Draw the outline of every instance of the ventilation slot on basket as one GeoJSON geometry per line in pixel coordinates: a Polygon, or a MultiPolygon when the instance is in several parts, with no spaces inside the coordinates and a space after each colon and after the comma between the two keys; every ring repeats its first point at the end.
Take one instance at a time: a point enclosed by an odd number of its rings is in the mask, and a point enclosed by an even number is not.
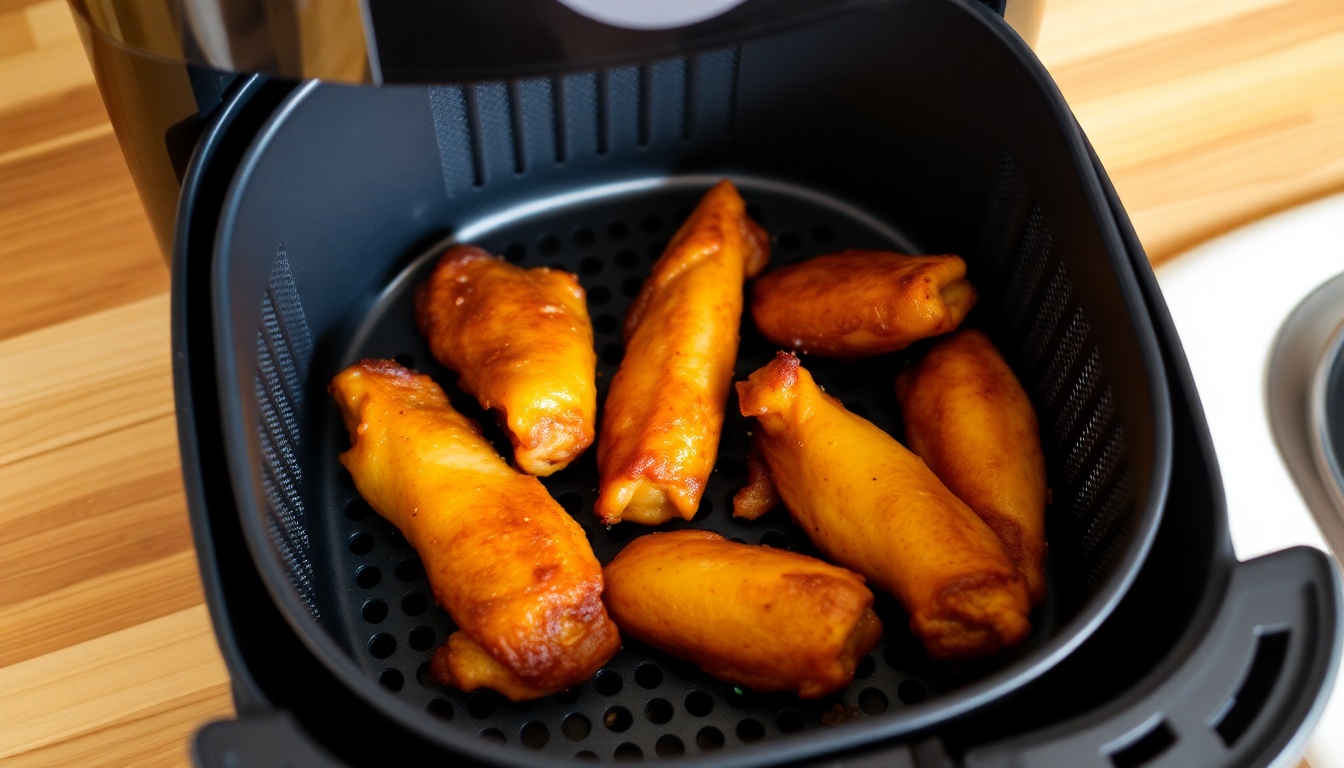
{"type": "Polygon", "coordinates": [[[1242,737],[1263,709],[1268,698],[1283,669],[1289,646],[1290,633],[1285,630],[1266,632],[1257,638],[1253,659],[1245,678],[1232,698],[1226,702],[1222,711],[1213,721],[1215,730],[1226,745],[1230,748],[1242,737]]]}
{"type": "Polygon", "coordinates": [[[1036,406],[1047,454],[1055,458],[1050,471],[1054,515],[1065,515],[1080,545],[1077,555],[1086,566],[1084,585],[1088,593],[1101,585],[1124,548],[1132,515],[1133,487],[1126,461],[1126,445],[1102,362],[1087,316],[1075,298],[1075,288],[1064,264],[1054,253],[1054,241],[1045,212],[1032,200],[1026,180],[1016,171],[1011,158],[1004,152],[997,160],[988,211],[986,233],[981,240],[983,277],[1003,286],[997,308],[1014,343],[1005,349],[1036,406]]]}
{"type": "Polygon", "coordinates": [[[298,457],[301,431],[296,417],[303,400],[300,371],[308,370],[312,342],[285,250],[280,247],[262,303],[261,327],[256,336],[257,370],[254,382],[260,417],[258,441],[262,456],[262,483],[266,498],[268,527],[272,541],[286,566],[292,584],[315,618],[319,615],[314,593],[313,575],[302,492],[302,472],[298,457]]]}
{"type": "Polygon", "coordinates": [[[644,149],[668,142],[692,141],[699,137],[720,138],[732,131],[738,72],[738,50],[732,49],[689,57],[672,58],[647,65],[623,67],[599,72],[501,82],[428,87],[428,99],[438,145],[446,193],[450,198],[509,176],[521,176],[544,166],[644,149]]]}

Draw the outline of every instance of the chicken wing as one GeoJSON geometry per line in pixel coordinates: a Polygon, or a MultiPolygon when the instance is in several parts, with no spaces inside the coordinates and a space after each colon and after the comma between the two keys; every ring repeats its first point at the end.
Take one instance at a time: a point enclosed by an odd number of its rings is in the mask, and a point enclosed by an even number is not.
{"type": "Polygon", "coordinates": [[[710,190],[671,240],[634,302],[625,320],[625,354],[606,399],[598,444],[599,494],[594,507],[599,518],[608,525],[626,520],[654,526],[678,515],[688,520],[695,514],[715,460],[737,352],[744,280],[762,271],[769,256],[766,234],[746,215],[743,201],[732,184],[725,180],[710,190]]]}
{"type": "Polygon", "coordinates": [[[965,278],[966,264],[955,255],[911,256],[889,252],[848,250],[807,260],[766,273],[754,283],[751,310],[755,325],[772,343],[804,353],[840,358],[857,358],[897,351],[918,340],[954,330],[976,303],[976,292],[965,278]]]}
{"type": "Polygon", "coordinates": [[[649,534],[631,541],[606,567],[608,609],[624,633],[671,654],[691,661],[712,676],[759,691],[793,690],[802,698],[820,697],[849,685],[858,661],[874,647],[883,629],[872,608],[873,596],[859,575],[813,558],[781,550],[732,542],[710,531],[683,530],[649,534]]]}
{"type": "Polygon", "coordinates": [[[1033,605],[1041,603],[1046,593],[1044,562],[1046,548],[1044,527],[1047,496],[1046,472],[1037,419],[1029,398],[994,344],[979,330],[962,329],[937,342],[917,364],[898,376],[896,390],[904,422],[906,443],[948,488],[975,511],[998,536],[1027,582],[1033,605]]]}
{"type": "Polygon", "coordinates": [[[759,446],[760,436],[754,433],[750,437],[750,445],[746,462],[746,482],[733,496],[733,516],[740,519],[755,520],[780,505],[781,500],[759,446]]]}
{"type": "Polygon", "coordinates": [[[336,375],[331,385],[353,446],[339,456],[366,502],[398,528],[420,555],[437,601],[460,627],[434,655],[430,671],[440,682],[468,691],[484,685],[515,699],[534,698],[571,687],[590,676],[619,649],[619,635],[602,604],[603,575],[582,528],[553,500],[539,480],[509,467],[472,421],[452,408],[442,390],[430,379],[390,361],[363,361],[336,375]]]}
{"type": "Polygon", "coordinates": [[[898,597],[910,616],[910,625],[932,658],[954,659],[984,656],[1022,641],[1030,634],[1028,594],[1025,583],[993,531],[931,473],[923,462],[877,426],[854,414],[821,391],[794,355],[780,352],[776,359],[736,385],[743,415],[757,418],[761,450],[781,497],[794,520],[833,561],[865,576],[870,583],[898,597]]]}
{"type": "Polygon", "coordinates": [[[574,274],[550,268],[522,269],[473,246],[455,245],[442,255],[430,279],[416,290],[416,321],[436,360],[458,374],[459,385],[488,409],[496,409],[513,445],[516,465],[528,473],[545,477],[563,468],[590,446],[595,433],[596,395],[593,332],[583,290],[574,274]]]}

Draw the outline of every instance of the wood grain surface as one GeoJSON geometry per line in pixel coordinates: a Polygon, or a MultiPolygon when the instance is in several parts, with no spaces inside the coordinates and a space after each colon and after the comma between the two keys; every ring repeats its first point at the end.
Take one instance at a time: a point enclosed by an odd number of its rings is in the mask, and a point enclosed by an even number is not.
{"type": "MultiPolygon", "coordinates": [[[[190,737],[204,722],[231,715],[228,681],[203,604],[179,471],[171,387],[167,273],[108,121],[64,0],[0,0],[0,765],[13,766],[179,766],[189,764],[190,737]]],[[[1186,246],[1273,211],[1344,188],[1344,3],[1332,0],[1050,0],[1037,48],[1103,159],[1153,260],[1175,258],[1186,246]]]]}

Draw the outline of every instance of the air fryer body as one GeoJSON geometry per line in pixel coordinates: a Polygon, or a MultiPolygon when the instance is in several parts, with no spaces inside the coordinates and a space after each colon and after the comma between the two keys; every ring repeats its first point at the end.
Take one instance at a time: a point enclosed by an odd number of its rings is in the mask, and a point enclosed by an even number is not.
{"type": "MultiPolygon", "coordinates": [[[[1215,465],[1180,351],[1139,246],[1093,154],[1031,51],[981,4],[956,0],[840,3],[850,12],[803,19],[734,42],[722,31],[680,40],[621,37],[512,71],[430,84],[369,87],[226,75],[154,61],[98,66],[101,84],[128,78],[153,101],[161,83],[195,86],[192,101],[217,104],[203,122],[186,101],[167,100],[152,135],[189,136],[190,163],[146,163],[136,176],[150,213],[172,195],[145,192],[168,166],[183,188],[172,222],[175,375],[184,470],[207,596],[236,691],[240,720],[201,733],[198,762],[428,764],[453,759],[551,764],[585,756],[749,765],[833,759],[928,766],[1026,764],[1119,765],[1258,764],[1290,747],[1334,671],[1340,589],[1323,558],[1300,551],[1241,566],[1231,554],[1215,465]],[[1052,590],[1029,645],[994,662],[943,669],[920,658],[893,605],[884,607],[891,631],[849,692],[816,708],[733,690],[630,643],[604,678],[557,699],[517,707],[490,695],[465,696],[421,684],[421,658],[452,629],[447,617],[406,598],[428,590],[405,543],[361,504],[334,459],[344,440],[324,385],[357,356],[399,356],[445,378],[407,321],[408,294],[445,243],[474,241],[527,266],[555,264],[577,272],[589,289],[605,368],[619,363],[619,316],[673,224],[715,178],[733,177],[774,238],[775,265],[847,245],[963,254],[983,298],[974,321],[990,330],[1034,397],[1050,459],[1052,590]],[[607,727],[615,709],[634,715],[628,728],[607,727]],[[565,726],[573,714],[589,723],[583,736],[565,726]],[[647,707],[655,699],[671,706],[670,720],[647,707]]],[[[780,519],[752,526],[728,519],[723,500],[740,478],[743,422],[729,420],[707,506],[694,522],[749,540],[807,550],[806,539],[780,519]]],[[[887,364],[852,372],[816,361],[818,376],[879,424],[896,429],[887,364]]],[[[591,466],[547,483],[583,524],[604,562],[635,532],[601,529],[591,518],[591,466]]],[[[771,352],[745,323],[739,377],[771,352]]],[[[87,30],[92,58],[120,59],[126,52],[87,30]]],[[[414,57],[396,63],[414,80],[414,57]]]]}

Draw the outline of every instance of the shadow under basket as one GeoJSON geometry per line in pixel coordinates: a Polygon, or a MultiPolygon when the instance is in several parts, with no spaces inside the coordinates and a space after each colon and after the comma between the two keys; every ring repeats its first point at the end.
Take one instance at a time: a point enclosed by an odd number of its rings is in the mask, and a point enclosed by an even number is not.
{"type": "MultiPolygon", "coordinates": [[[[1214,622],[1233,566],[1212,459],[1174,456],[1177,418],[1197,437],[1204,430],[1192,392],[1182,390],[1183,363],[1136,241],[1077,126],[1037,61],[1001,22],[973,3],[924,0],[890,4],[743,45],[603,70],[462,85],[353,87],[306,83],[253,110],[275,88],[257,79],[242,87],[189,172],[174,272],[177,373],[186,470],[206,589],[245,716],[277,707],[290,710],[333,762],[418,764],[445,757],[514,764],[669,759],[718,765],[796,762],[898,740],[921,766],[974,762],[974,743],[1011,737],[1113,702],[1214,622]],[[514,703],[486,690],[467,695],[427,680],[428,660],[455,626],[433,599],[418,556],[359,496],[337,457],[349,441],[325,386],[340,369],[362,357],[393,358],[431,376],[509,454],[497,426],[432,358],[413,321],[412,294],[448,243],[474,243],[521,265],[571,270],[585,287],[597,337],[599,400],[622,358],[621,327],[627,307],[673,232],[712,183],[731,178],[771,237],[771,268],[848,247],[962,255],[981,300],[968,321],[992,335],[1030,394],[1039,418],[1053,497],[1048,513],[1049,593],[1026,644],[989,660],[952,664],[927,659],[895,600],[877,597],[886,632],[845,690],[818,702],[740,689],[632,640],[587,684],[534,702],[514,703]],[[340,715],[312,715],[324,701],[340,715]]],[[[744,481],[747,429],[731,396],[716,467],[695,518],[658,527],[600,526],[592,511],[597,479],[594,449],[543,483],[582,526],[602,563],[646,531],[705,527],[737,540],[816,554],[782,508],[752,523],[731,518],[731,497],[744,481]]],[[[892,386],[901,353],[858,363],[803,359],[825,390],[893,435],[902,432],[892,386]]],[[[1338,588],[1326,570],[1313,635],[1295,635],[1278,666],[1311,662],[1310,686],[1333,674],[1338,588]]],[[[1072,764],[1142,766],[1173,747],[1150,730],[1072,764]]],[[[777,352],[744,317],[735,379],[743,379],[777,352]]],[[[216,753],[198,744],[198,762],[216,753]]]]}

